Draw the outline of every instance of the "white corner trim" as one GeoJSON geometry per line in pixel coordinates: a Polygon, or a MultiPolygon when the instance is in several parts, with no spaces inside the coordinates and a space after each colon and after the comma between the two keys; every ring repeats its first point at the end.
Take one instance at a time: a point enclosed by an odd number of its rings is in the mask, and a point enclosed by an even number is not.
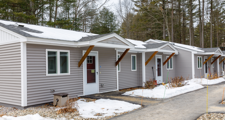
{"type": "Polygon", "coordinates": [[[142,82],[144,87],[146,80],[146,74],[145,61],[145,52],[142,52],[142,82]]]}
{"type": "MultiPolygon", "coordinates": [[[[117,75],[117,90],[119,90],[119,72],[118,74],[119,70],[118,72],[118,66],[116,66],[116,69],[117,73],[116,71],[117,75]]],[[[118,60],[118,50],[114,50],[116,51],[116,60],[118,60]]],[[[119,67],[121,67],[120,65],[119,67]]]]}
{"type": "Polygon", "coordinates": [[[192,79],[196,78],[195,77],[195,66],[194,63],[195,65],[194,58],[194,52],[192,52],[192,79]]]}
{"type": "Polygon", "coordinates": [[[218,74],[217,72],[218,76],[220,76],[220,72],[219,63],[220,62],[218,58],[217,61],[217,68],[218,74]]]}
{"type": "Polygon", "coordinates": [[[21,105],[22,107],[26,107],[27,105],[27,56],[26,43],[22,42],[20,43],[21,47],[21,105]]]}

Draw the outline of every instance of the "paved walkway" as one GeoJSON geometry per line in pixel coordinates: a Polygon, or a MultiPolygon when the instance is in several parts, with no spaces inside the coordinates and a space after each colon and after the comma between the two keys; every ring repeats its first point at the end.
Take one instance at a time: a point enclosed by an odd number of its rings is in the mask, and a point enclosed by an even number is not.
{"type": "MultiPolygon", "coordinates": [[[[202,114],[206,112],[206,96],[207,90],[206,88],[195,91],[165,100],[161,103],[154,105],[150,105],[144,108],[124,115],[113,118],[111,119],[114,120],[194,120],[200,116],[202,114]]],[[[223,87],[225,87],[223,83],[219,85],[209,86],[209,112],[225,112],[225,105],[221,107],[221,105],[218,105],[222,98],[223,87]]]]}

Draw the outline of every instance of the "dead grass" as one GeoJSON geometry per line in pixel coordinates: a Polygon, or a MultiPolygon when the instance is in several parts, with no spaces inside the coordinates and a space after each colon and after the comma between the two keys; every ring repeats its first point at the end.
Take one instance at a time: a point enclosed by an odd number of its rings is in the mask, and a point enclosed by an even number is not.
{"type": "Polygon", "coordinates": [[[138,87],[136,88],[128,88],[119,90],[120,92],[133,91],[131,90],[141,89],[145,89],[142,87],[138,87]]]}
{"type": "Polygon", "coordinates": [[[145,88],[148,89],[154,89],[156,86],[154,81],[152,80],[148,80],[150,81],[146,81],[145,84],[145,88]]]}
{"type": "MultiPolygon", "coordinates": [[[[185,80],[182,76],[180,77],[171,78],[170,82],[169,80],[169,84],[168,88],[181,87],[185,86],[187,83],[186,81],[185,83],[185,80]]],[[[188,78],[187,77],[187,79],[188,79],[188,78]]]]}
{"type": "Polygon", "coordinates": [[[4,116],[6,114],[0,114],[0,117],[4,116]]]}
{"type": "Polygon", "coordinates": [[[212,80],[220,78],[219,77],[217,73],[214,73],[216,74],[211,74],[213,75],[209,76],[209,80],[212,80]]]}
{"type": "Polygon", "coordinates": [[[74,98],[69,100],[68,100],[65,107],[67,107],[62,109],[57,110],[56,114],[57,113],[58,114],[71,113],[75,112],[78,110],[75,108],[79,108],[77,101],[78,100],[81,98],[74,98]]]}

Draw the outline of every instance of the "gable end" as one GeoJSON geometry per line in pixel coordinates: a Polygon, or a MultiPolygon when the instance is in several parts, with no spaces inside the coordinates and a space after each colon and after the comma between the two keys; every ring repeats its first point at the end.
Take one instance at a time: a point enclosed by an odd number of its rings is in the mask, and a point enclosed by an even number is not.
{"type": "Polygon", "coordinates": [[[112,37],[105,40],[101,41],[98,42],[101,43],[113,44],[118,45],[123,45],[130,46],[125,43],[114,37],[112,37]]]}
{"type": "Polygon", "coordinates": [[[174,49],[173,49],[168,45],[167,45],[164,47],[160,49],[167,50],[174,51],[174,49]]]}

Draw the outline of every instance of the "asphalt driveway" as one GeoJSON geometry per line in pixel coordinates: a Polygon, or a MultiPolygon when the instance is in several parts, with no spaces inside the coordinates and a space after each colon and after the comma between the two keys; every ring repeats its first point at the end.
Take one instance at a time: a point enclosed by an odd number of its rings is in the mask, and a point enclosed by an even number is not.
{"type": "MultiPolygon", "coordinates": [[[[205,88],[196,91],[184,94],[179,96],[164,100],[158,104],[151,105],[147,106],[142,109],[133,112],[120,116],[112,118],[112,120],[194,120],[200,116],[202,114],[206,112],[206,97],[207,89],[205,88]]],[[[209,112],[224,112],[225,114],[225,105],[219,105],[219,101],[220,103],[222,99],[223,88],[225,83],[217,85],[209,86],[209,97],[208,102],[209,108],[209,112]]]]}

